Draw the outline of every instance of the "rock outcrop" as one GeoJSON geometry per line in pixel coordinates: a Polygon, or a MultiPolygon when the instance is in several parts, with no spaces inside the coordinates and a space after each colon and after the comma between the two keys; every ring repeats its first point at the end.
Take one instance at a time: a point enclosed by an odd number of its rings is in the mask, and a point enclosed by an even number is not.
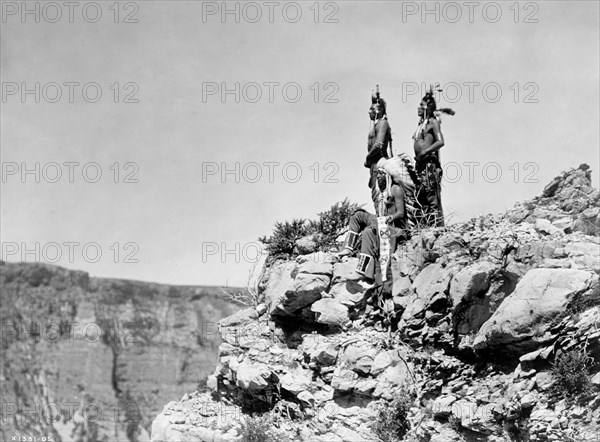
{"type": "Polygon", "coordinates": [[[338,262],[324,252],[312,252],[291,260],[272,260],[262,285],[264,305],[251,307],[221,321],[219,330],[224,341],[219,350],[219,362],[204,391],[189,392],[179,401],[168,403],[152,424],[152,441],[241,441],[243,425],[253,413],[269,413],[269,440],[312,441],[377,441],[385,410],[401,398],[406,406],[405,413],[396,415],[395,423],[403,426],[402,433],[387,439],[426,442],[479,441],[597,441],[600,417],[600,281],[600,191],[591,187],[589,167],[583,165],[556,178],[545,189],[543,195],[498,215],[481,216],[465,223],[417,232],[396,251],[392,268],[393,286],[370,288],[347,280],[356,264],[355,257],[338,262]],[[573,349],[586,356],[591,388],[572,399],[559,395],[552,366],[560,354],[573,349]]]}
{"type": "Polygon", "coordinates": [[[26,440],[45,437],[55,441],[148,441],[151,422],[164,403],[196,388],[200,379],[211,372],[217,362],[217,349],[221,342],[217,329],[218,320],[233,313],[240,308],[221,299],[217,287],[180,287],[140,282],[89,277],[85,272],[73,271],[50,265],[25,263],[20,264],[0,263],[2,357],[0,368],[2,405],[2,440],[26,440]]]}

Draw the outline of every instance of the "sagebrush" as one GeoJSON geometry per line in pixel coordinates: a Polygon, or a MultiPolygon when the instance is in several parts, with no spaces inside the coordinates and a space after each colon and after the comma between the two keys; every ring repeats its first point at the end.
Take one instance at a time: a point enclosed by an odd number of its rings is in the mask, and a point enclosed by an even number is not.
{"type": "Polygon", "coordinates": [[[554,380],[554,388],[561,394],[567,397],[572,398],[589,392],[591,388],[591,379],[589,373],[589,369],[593,363],[593,359],[589,357],[585,351],[577,349],[573,349],[559,354],[554,361],[552,368],[552,373],[554,380]]]}
{"type": "Polygon", "coordinates": [[[258,240],[264,244],[267,251],[270,255],[280,255],[278,254],[292,255],[296,246],[296,242],[301,238],[310,234],[309,222],[304,219],[294,219],[290,222],[286,221],[282,222],[276,222],[273,233],[270,237],[262,237],[258,240]]]}
{"type": "Polygon", "coordinates": [[[318,218],[314,220],[298,219],[276,223],[272,235],[259,238],[259,241],[265,244],[265,249],[271,256],[280,255],[286,255],[291,256],[296,253],[296,245],[298,240],[307,236],[311,236],[316,244],[318,250],[327,250],[335,246],[337,238],[347,229],[350,217],[355,211],[361,208],[358,204],[353,203],[346,198],[342,201],[335,204],[328,210],[318,214],[318,218]]]}
{"type": "Polygon", "coordinates": [[[412,398],[407,392],[403,392],[400,397],[388,404],[380,406],[376,418],[371,427],[376,436],[383,442],[397,442],[402,441],[410,429],[410,423],[408,419],[408,415],[412,404],[412,398]]]}
{"type": "Polygon", "coordinates": [[[341,202],[336,203],[327,211],[318,213],[318,219],[310,222],[310,228],[317,234],[316,237],[321,249],[335,246],[338,236],[346,230],[351,216],[355,212],[361,208],[358,204],[353,203],[346,198],[341,202]]]}
{"type": "Polygon", "coordinates": [[[239,428],[239,442],[278,442],[281,440],[277,434],[273,430],[272,422],[269,413],[264,413],[266,414],[258,415],[246,416],[242,421],[239,428]]]}

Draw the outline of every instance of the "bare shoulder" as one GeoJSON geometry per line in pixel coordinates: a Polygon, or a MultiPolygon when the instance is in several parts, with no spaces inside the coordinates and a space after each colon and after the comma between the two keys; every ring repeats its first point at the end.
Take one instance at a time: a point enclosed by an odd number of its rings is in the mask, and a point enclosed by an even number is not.
{"type": "Polygon", "coordinates": [[[440,126],[439,121],[435,118],[430,118],[428,122],[431,128],[438,131],[440,130],[440,126]]]}
{"type": "Polygon", "coordinates": [[[395,197],[402,197],[404,196],[404,192],[402,188],[399,184],[394,183],[391,187],[391,194],[395,197]]]}
{"type": "Polygon", "coordinates": [[[378,123],[377,125],[379,130],[388,130],[390,127],[387,119],[381,119],[378,123]]]}

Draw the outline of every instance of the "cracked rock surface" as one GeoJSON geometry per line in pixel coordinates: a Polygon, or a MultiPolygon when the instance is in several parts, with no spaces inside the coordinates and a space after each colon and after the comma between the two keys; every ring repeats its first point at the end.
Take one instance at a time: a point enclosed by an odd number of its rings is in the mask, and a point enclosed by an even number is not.
{"type": "Polygon", "coordinates": [[[347,280],[356,264],[356,257],[337,262],[324,252],[310,252],[295,259],[271,261],[262,285],[263,306],[251,307],[220,323],[221,344],[219,361],[206,390],[188,393],[179,401],[168,403],[154,421],[152,429],[152,441],[240,441],[241,423],[253,413],[265,413],[277,441],[378,441],[373,425],[378,421],[379,410],[401,397],[408,401],[407,431],[402,440],[420,442],[479,441],[597,441],[600,417],[600,236],[600,192],[591,186],[589,168],[584,165],[557,176],[538,198],[518,204],[503,214],[482,216],[460,224],[417,232],[397,249],[392,265],[393,286],[365,288],[347,280]],[[552,366],[559,355],[573,349],[587,354],[591,388],[573,399],[558,393],[552,366]]]}

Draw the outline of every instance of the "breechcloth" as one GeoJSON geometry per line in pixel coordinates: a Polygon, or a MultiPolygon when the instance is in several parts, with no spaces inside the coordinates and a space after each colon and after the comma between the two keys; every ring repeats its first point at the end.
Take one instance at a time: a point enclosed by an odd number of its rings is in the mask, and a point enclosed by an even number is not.
{"type": "Polygon", "coordinates": [[[423,209],[423,213],[421,223],[427,226],[431,226],[440,227],[444,226],[444,218],[441,197],[441,186],[442,170],[436,158],[430,156],[416,163],[416,170],[420,179],[420,184],[417,193],[417,199],[423,209]]]}
{"type": "Polygon", "coordinates": [[[371,190],[371,195],[375,210],[376,214],[379,214],[379,206],[378,204],[380,192],[378,188],[377,179],[377,163],[371,165],[370,170],[370,175],[369,186],[371,190]]]}

